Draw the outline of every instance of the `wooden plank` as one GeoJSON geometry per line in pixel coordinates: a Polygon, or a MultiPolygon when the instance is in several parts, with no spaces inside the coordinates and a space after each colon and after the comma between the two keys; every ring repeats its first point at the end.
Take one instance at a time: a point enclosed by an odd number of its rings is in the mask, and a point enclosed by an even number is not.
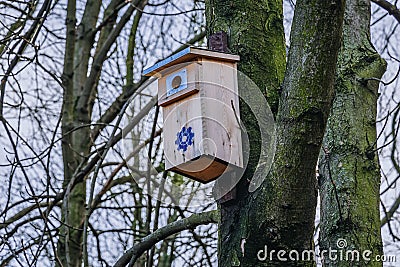
{"type": "Polygon", "coordinates": [[[183,164],[179,166],[174,167],[168,170],[188,177],[203,183],[207,183],[213,181],[225,173],[230,172],[237,169],[235,167],[225,162],[218,160],[212,158],[208,156],[202,156],[194,160],[190,161],[183,164]],[[189,170],[197,169],[200,171],[193,172],[189,170]]]}
{"type": "MultiPolygon", "coordinates": [[[[240,120],[238,91],[237,84],[237,75],[235,63],[220,62],[214,60],[202,59],[203,79],[202,87],[200,92],[202,104],[202,117],[205,118],[203,122],[203,135],[208,138],[214,141],[216,148],[216,157],[239,167],[243,167],[241,129],[238,120],[240,120]]],[[[207,150],[210,148],[205,146],[205,154],[211,154],[213,149],[207,150]]]]}
{"type": "Polygon", "coordinates": [[[203,138],[202,131],[201,108],[198,94],[195,94],[180,100],[172,103],[164,107],[163,106],[164,129],[163,133],[164,135],[164,150],[166,169],[177,166],[200,156],[201,154],[200,142],[203,138]],[[187,146],[185,151],[178,148],[178,146],[175,142],[177,139],[177,134],[182,130],[184,126],[187,130],[191,126],[191,132],[194,132],[193,144],[187,146]]]}

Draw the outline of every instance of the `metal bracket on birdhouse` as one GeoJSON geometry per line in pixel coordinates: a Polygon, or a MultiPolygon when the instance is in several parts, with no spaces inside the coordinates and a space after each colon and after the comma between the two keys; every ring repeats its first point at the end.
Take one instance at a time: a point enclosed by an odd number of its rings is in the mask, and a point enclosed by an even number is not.
{"type": "Polygon", "coordinates": [[[229,202],[236,199],[237,192],[236,187],[233,183],[237,182],[237,171],[235,170],[224,174],[217,180],[216,181],[214,185],[213,192],[214,197],[217,201],[220,204],[229,202]],[[227,192],[225,194],[221,196],[222,191],[223,192],[227,192]]]}
{"type": "Polygon", "coordinates": [[[225,53],[229,52],[228,45],[228,36],[226,32],[221,31],[213,34],[209,36],[209,43],[208,41],[209,49],[211,50],[225,53]]]}
{"type": "Polygon", "coordinates": [[[236,193],[237,191],[235,186],[234,188],[233,188],[221,198],[217,201],[221,204],[221,203],[225,203],[229,201],[237,199],[236,198],[236,193]]]}

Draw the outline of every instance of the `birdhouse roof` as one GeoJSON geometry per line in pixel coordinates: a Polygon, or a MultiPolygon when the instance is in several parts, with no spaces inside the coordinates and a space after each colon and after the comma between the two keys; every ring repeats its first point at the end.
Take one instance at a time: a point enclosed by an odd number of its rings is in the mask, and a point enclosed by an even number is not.
{"type": "Polygon", "coordinates": [[[181,63],[187,62],[200,57],[207,58],[216,59],[227,62],[236,62],[240,60],[240,57],[237,55],[230,54],[213,51],[205,49],[196,48],[192,47],[189,47],[165,59],[160,61],[152,66],[147,68],[143,71],[143,75],[147,76],[151,76],[160,71],[174,65],[181,63]]]}

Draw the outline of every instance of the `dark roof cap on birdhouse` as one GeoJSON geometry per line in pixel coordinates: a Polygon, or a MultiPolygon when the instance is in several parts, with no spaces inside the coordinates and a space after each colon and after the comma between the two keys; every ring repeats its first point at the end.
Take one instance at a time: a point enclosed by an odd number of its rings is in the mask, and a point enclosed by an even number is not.
{"type": "Polygon", "coordinates": [[[163,60],[148,68],[143,71],[143,75],[147,76],[151,76],[161,71],[162,70],[174,65],[190,61],[199,57],[209,58],[214,59],[218,59],[222,61],[229,62],[238,62],[241,58],[237,55],[230,54],[212,51],[211,50],[189,47],[163,60]]]}

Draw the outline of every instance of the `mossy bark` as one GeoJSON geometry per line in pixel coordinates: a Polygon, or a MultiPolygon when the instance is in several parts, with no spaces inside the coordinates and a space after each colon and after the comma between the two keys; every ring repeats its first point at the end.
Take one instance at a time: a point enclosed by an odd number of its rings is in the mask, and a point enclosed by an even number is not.
{"type": "MultiPolygon", "coordinates": [[[[83,89],[87,78],[87,74],[89,66],[90,54],[95,37],[95,29],[101,3],[95,0],[89,0],[86,4],[82,20],[77,28],[75,28],[76,20],[76,1],[68,1],[67,14],[67,35],[64,61],[63,82],[64,91],[63,102],[62,132],[63,136],[62,146],[64,169],[63,189],[65,190],[73,178],[80,165],[87,161],[87,155],[89,154],[92,143],[90,136],[90,127],[93,103],[86,103],[80,106],[79,101],[85,93],[83,89]]],[[[57,246],[57,256],[59,260],[57,266],[61,265],[70,267],[74,266],[82,266],[83,249],[82,242],[83,232],[82,225],[85,214],[86,190],[86,181],[84,180],[76,184],[72,190],[65,195],[61,211],[62,219],[63,223],[60,228],[60,235],[57,246]]]]}
{"type": "MultiPolygon", "coordinates": [[[[207,28],[208,34],[221,31],[228,33],[228,45],[231,53],[240,54],[241,60],[237,68],[255,82],[267,99],[275,116],[277,112],[279,97],[278,93],[283,80],[286,62],[283,20],[283,7],[282,0],[254,1],[250,0],[240,1],[226,1],[206,0],[207,28]]],[[[237,186],[237,198],[233,201],[220,205],[222,219],[219,228],[219,266],[240,266],[242,254],[240,246],[242,238],[246,236],[247,216],[242,216],[249,208],[246,203],[249,197],[247,179],[251,179],[259,158],[261,142],[259,127],[255,118],[248,106],[240,102],[241,118],[244,122],[250,141],[250,149],[249,162],[244,176],[237,186]]],[[[239,91],[245,90],[244,86],[239,87],[239,91]]]]}
{"type": "Polygon", "coordinates": [[[370,42],[370,0],[355,0],[347,3],[345,17],[342,46],[340,52],[337,71],[336,94],[321,152],[319,168],[320,175],[319,180],[321,196],[321,224],[320,245],[322,250],[333,249],[338,249],[344,245],[336,243],[341,239],[345,239],[348,245],[341,250],[356,250],[360,252],[360,262],[343,259],[333,260],[326,258],[324,262],[326,266],[382,266],[381,262],[373,261],[367,262],[363,260],[361,253],[368,250],[372,251],[371,260],[376,256],[382,254],[382,245],[380,233],[379,200],[380,172],[376,150],[376,114],[379,82],[370,78],[380,79],[386,68],[386,63],[379,56],[370,42]]]}
{"type": "Polygon", "coordinates": [[[208,24],[212,31],[224,30],[230,35],[229,46],[234,53],[238,53],[242,58],[238,68],[250,77],[262,90],[267,89],[265,93],[277,119],[277,150],[272,170],[259,189],[250,194],[247,189],[252,170],[258,159],[257,151],[257,126],[248,110],[241,106],[241,115],[248,131],[251,146],[248,170],[237,187],[237,199],[227,204],[221,204],[221,218],[219,238],[219,266],[313,266],[315,261],[281,261],[276,258],[279,249],[303,251],[313,249],[313,236],[316,201],[316,184],[315,169],[334,93],[334,76],[341,35],[344,9],[344,1],[331,1],[327,4],[320,1],[297,1],[291,37],[291,47],[281,95],[278,101],[283,72],[285,47],[283,38],[282,13],[282,1],[212,1],[207,3],[208,24]],[[260,261],[256,254],[267,246],[269,252],[275,249],[275,255],[271,261],[268,254],[266,261],[260,261]]]}
{"type": "Polygon", "coordinates": [[[283,80],[285,67],[285,50],[283,20],[283,7],[282,0],[245,1],[219,0],[206,0],[207,28],[208,34],[221,31],[227,32],[230,52],[240,55],[241,59],[239,69],[255,82],[266,96],[273,112],[277,112],[279,98],[278,93],[281,84],[283,80]]]}

